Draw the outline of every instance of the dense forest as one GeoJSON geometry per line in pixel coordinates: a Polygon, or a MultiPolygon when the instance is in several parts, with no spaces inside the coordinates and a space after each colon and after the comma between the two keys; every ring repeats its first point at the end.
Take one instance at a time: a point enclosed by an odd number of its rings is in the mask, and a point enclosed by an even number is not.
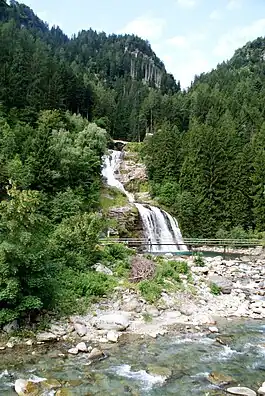
{"type": "Polygon", "coordinates": [[[265,219],[265,127],[264,118],[265,78],[265,39],[260,38],[238,50],[231,60],[220,65],[210,73],[195,77],[194,84],[184,92],[152,50],[150,44],[137,36],[127,35],[108,35],[90,30],[81,32],[69,39],[58,27],[50,28],[26,6],[13,1],[8,5],[2,0],[0,4],[0,276],[0,325],[27,313],[32,315],[42,308],[52,308],[56,305],[61,312],[67,311],[71,302],[88,295],[104,295],[111,287],[109,279],[104,274],[88,271],[98,260],[111,262],[126,257],[121,245],[102,251],[97,240],[108,225],[101,212],[100,203],[102,157],[111,138],[141,141],[141,156],[147,167],[153,197],[177,217],[185,236],[214,237],[234,236],[245,237],[264,231],[265,219]]]}

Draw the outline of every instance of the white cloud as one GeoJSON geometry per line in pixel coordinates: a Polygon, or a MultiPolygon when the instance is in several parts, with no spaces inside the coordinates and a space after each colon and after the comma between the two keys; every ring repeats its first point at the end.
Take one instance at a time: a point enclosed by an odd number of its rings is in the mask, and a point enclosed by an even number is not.
{"type": "Polygon", "coordinates": [[[220,20],[222,17],[222,13],[218,10],[214,10],[210,13],[209,18],[212,20],[220,20]]]}
{"type": "Polygon", "coordinates": [[[247,42],[255,39],[259,36],[263,36],[265,28],[265,17],[254,22],[249,25],[241,27],[237,27],[231,31],[221,36],[218,41],[216,46],[213,51],[215,55],[223,58],[227,58],[231,57],[236,49],[242,46],[247,42]]]}
{"type": "Polygon", "coordinates": [[[183,35],[178,35],[171,38],[166,41],[166,44],[177,48],[181,48],[185,47],[185,49],[190,49],[195,47],[198,43],[199,42],[204,40],[206,36],[204,35],[206,34],[200,33],[199,32],[195,34],[190,34],[185,36],[183,35]]]}
{"type": "Polygon", "coordinates": [[[230,0],[227,5],[226,8],[229,10],[233,10],[241,8],[242,4],[241,0],[230,0]]]}
{"type": "Polygon", "coordinates": [[[193,8],[196,4],[196,0],[177,0],[177,4],[181,7],[186,8],[193,8]]]}
{"type": "Polygon", "coordinates": [[[176,54],[172,53],[165,55],[163,55],[163,59],[165,62],[167,69],[167,71],[173,74],[177,80],[180,80],[182,88],[187,88],[194,79],[195,74],[199,75],[201,73],[209,70],[210,66],[203,52],[199,50],[192,50],[187,53],[176,54]]]}
{"type": "Polygon", "coordinates": [[[171,45],[175,47],[185,47],[189,45],[188,37],[186,36],[178,35],[180,36],[175,36],[167,40],[167,44],[171,45]]]}
{"type": "Polygon", "coordinates": [[[123,28],[117,33],[122,34],[126,33],[130,34],[134,34],[139,36],[144,39],[153,40],[157,40],[161,38],[164,29],[166,25],[166,21],[161,18],[152,17],[148,16],[142,16],[135,19],[130,22],[123,28]]]}

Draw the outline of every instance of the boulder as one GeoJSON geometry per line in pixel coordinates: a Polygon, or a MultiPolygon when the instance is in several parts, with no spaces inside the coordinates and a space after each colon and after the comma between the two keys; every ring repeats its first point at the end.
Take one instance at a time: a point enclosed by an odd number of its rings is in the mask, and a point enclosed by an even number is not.
{"type": "Polygon", "coordinates": [[[244,387],[231,387],[226,390],[229,394],[245,396],[255,396],[257,395],[255,391],[251,390],[250,388],[244,387]]]}
{"type": "Polygon", "coordinates": [[[73,355],[77,355],[79,351],[77,347],[73,347],[75,348],[70,348],[68,351],[68,353],[73,355]]]}
{"type": "Polygon", "coordinates": [[[91,352],[88,355],[88,359],[91,360],[100,360],[104,358],[105,356],[105,355],[102,350],[101,350],[97,348],[93,348],[91,352]]]}
{"type": "Polygon", "coordinates": [[[17,320],[13,320],[13,321],[9,323],[4,326],[3,327],[3,331],[7,333],[8,334],[13,333],[11,332],[15,331],[19,329],[18,321],[17,320]]]}
{"type": "Polygon", "coordinates": [[[231,376],[225,375],[221,373],[213,371],[209,374],[208,379],[212,384],[217,385],[226,385],[231,383],[235,381],[234,380],[231,376]]]}
{"type": "Polygon", "coordinates": [[[211,325],[211,324],[213,325],[217,322],[212,318],[213,317],[207,314],[203,314],[203,313],[201,314],[195,314],[193,318],[189,321],[196,325],[202,325],[207,324],[211,325]]]}
{"type": "Polygon", "coordinates": [[[93,324],[97,329],[108,330],[124,331],[129,325],[130,324],[129,319],[129,315],[125,313],[115,313],[114,311],[114,313],[102,315],[93,319],[93,324]]]}
{"type": "Polygon", "coordinates": [[[110,331],[106,334],[108,335],[106,336],[108,341],[116,343],[117,342],[119,338],[119,334],[115,331],[110,331]]]}
{"type": "Polygon", "coordinates": [[[265,382],[263,382],[262,386],[259,388],[257,392],[258,392],[258,395],[264,396],[265,394],[265,382]]]}
{"type": "Polygon", "coordinates": [[[80,337],[82,337],[87,334],[87,327],[83,324],[78,323],[74,323],[73,325],[76,332],[80,337]]]}
{"type": "Polygon", "coordinates": [[[64,327],[61,326],[56,324],[52,324],[50,327],[49,331],[58,337],[62,337],[63,336],[67,333],[64,327]]]}
{"type": "Polygon", "coordinates": [[[36,336],[37,341],[42,342],[46,342],[53,341],[57,340],[57,335],[56,335],[51,332],[41,332],[43,333],[38,333],[36,336]]]}
{"type": "Polygon", "coordinates": [[[100,263],[98,263],[93,266],[93,268],[94,268],[96,272],[98,272],[108,275],[112,276],[113,274],[113,272],[108,268],[102,264],[100,263]]]}
{"type": "Polygon", "coordinates": [[[222,293],[225,294],[230,294],[232,290],[232,286],[233,286],[232,282],[228,279],[222,276],[216,275],[211,275],[213,276],[209,276],[208,281],[209,279],[209,284],[214,284],[220,288],[222,293]]]}
{"type": "Polygon", "coordinates": [[[15,388],[15,392],[20,396],[27,396],[25,395],[32,396],[37,396],[39,392],[39,387],[38,383],[31,381],[23,379],[17,379],[15,382],[14,386],[15,388]]]}
{"type": "Polygon", "coordinates": [[[87,352],[88,349],[85,343],[86,342],[81,342],[76,345],[76,349],[78,349],[78,351],[83,352],[87,352]]]}

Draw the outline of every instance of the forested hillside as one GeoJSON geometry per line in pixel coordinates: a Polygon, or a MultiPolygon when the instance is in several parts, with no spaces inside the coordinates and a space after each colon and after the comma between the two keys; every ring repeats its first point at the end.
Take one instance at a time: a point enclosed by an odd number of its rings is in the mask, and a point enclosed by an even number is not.
{"type": "Polygon", "coordinates": [[[153,183],[153,193],[161,199],[159,200],[173,210],[180,222],[185,235],[214,237],[229,236],[228,230],[234,229],[232,236],[247,236],[246,230],[264,231],[265,227],[265,110],[264,106],[265,92],[265,38],[258,38],[237,51],[231,60],[220,65],[210,73],[197,77],[188,92],[177,96],[179,100],[179,108],[185,108],[188,113],[189,127],[187,133],[173,122],[163,125],[146,144],[145,151],[150,178],[153,183]],[[161,156],[161,152],[166,152],[167,156],[161,156]]]}
{"type": "Polygon", "coordinates": [[[1,50],[0,66],[1,70],[0,81],[0,99],[5,111],[19,114],[19,118],[31,123],[36,120],[38,111],[42,109],[54,109],[67,110],[78,113],[90,120],[95,120],[100,126],[104,126],[112,136],[131,140],[142,138],[147,130],[153,128],[155,122],[152,118],[151,111],[156,95],[161,96],[165,94],[170,95],[180,90],[180,86],[175,81],[172,75],[167,74],[164,66],[152,50],[149,43],[138,37],[130,35],[118,36],[113,34],[108,36],[104,33],[98,33],[92,30],[82,31],[70,39],[57,27],[50,28],[35,15],[31,9],[24,5],[12,1],[10,7],[2,5],[0,16],[0,40],[1,50]]]}

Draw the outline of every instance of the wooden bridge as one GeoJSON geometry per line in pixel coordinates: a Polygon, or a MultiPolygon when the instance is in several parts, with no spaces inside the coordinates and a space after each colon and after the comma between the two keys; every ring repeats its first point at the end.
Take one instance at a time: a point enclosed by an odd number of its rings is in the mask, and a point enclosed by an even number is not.
{"type": "Polygon", "coordinates": [[[183,246],[183,250],[192,250],[197,247],[223,247],[224,249],[229,248],[244,248],[261,246],[265,246],[265,240],[257,239],[214,239],[192,238],[184,238],[182,243],[174,244],[171,242],[165,240],[161,243],[162,242],[150,242],[150,240],[144,238],[140,239],[132,238],[102,238],[99,242],[103,245],[108,245],[116,243],[123,243],[131,247],[146,249],[150,251],[153,246],[176,246],[176,252],[181,251],[183,246]]]}

